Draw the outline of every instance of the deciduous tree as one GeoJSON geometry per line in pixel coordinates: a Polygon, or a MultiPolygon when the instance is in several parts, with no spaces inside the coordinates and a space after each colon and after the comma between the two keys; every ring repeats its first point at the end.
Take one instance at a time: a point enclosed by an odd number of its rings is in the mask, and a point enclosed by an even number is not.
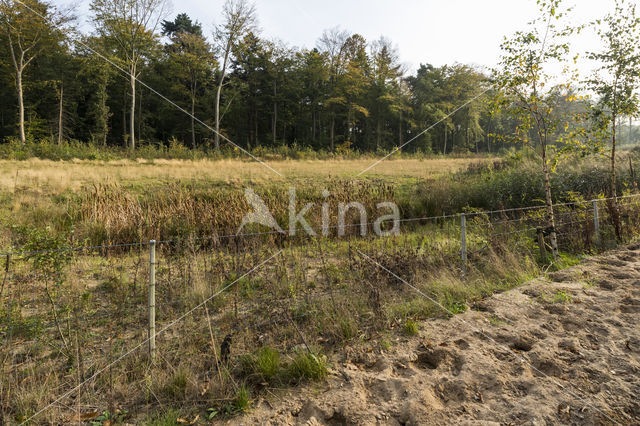
{"type": "MultiPolygon", "coordinates": [[[[623,0],[616,0],[615,10],[595,22],[598,34],[604,43],[603,51],[589,53],[590,58],[597,61],[600,65],[594,77],[587,82],[590,89],[594,91],[598,98],[594,108],[595,118],[594,123],[599,124],[602,130],[609,133],[611,143],[610,156],[610,195],[613,199],[616,218],[618,209],[617,202],[616,177],[616,148],[618,137],[618,121],[624,116],[637,116],[640,106],[640,100],[638,96],[638,86],[640,82],[640,19],[636,14],[636,4],[623,0]]],[[[618,239],[620,237],[620,227],[617,219],[615,228],[618,239]]]]}
{"type": "Polygon", "coordinates": [[[130,83],[129,145],[131,149],[135,149],[136,144],[135,131],[136,95],[136,85],[142,63],[158,46],[156,30],[166,11],[166,0],[93,0],[90,7],[98,34],[104,42],[104,52],[115,60],[128,74],[130,83]]]}
{"type": "Polygon", "coordinates": [[[163,34],[169,36],[171,42],[166,48],[171,76],[177,79],[187,88],[190,105],[191,140],[193,149],[196,147],[195,109],[198,92],[204,81],[211,76],[215,67],[215,60],[210,46],[203,35],[201,27],[198,23],[193,23],[186,14],[181,14],[172,22],[166,20],[163,24],[163,34]]]}
{"type": "Polygon", "coordinates": [[[247,33],[255,29],[257,21],[256,17],[255,6],[246,0],[227,0],[223,8],[223,15],[221,24],[217,25],[214,32],[214,36],[219,55],[221,59],[221,67],[219,71],[218,82],[215,104],[215,133],[214,140],[216,149],[220,148],[220,104],[222,89],[225,83],[225,79],[233,52],[236,50],[238,44],[247,33]]]}
{"type": "Polygon", "coordinates": [[[45,51],[56,47],[64,38],[62,28],[72,20],[69,16],[60,12],[51,4],[38,0],[0,0],[0,25],[5,35],[9,50],[9,54],[13,67],[17,95],[19,136],[22,143],[26,143],[25,122],[24,79],[25,70],[45,51]]]}
{"type": "Polygon", "coordinates": [[[569,52],[569,46],[565,38],[573,32],[570,28],[561,26],[561,19],[565,17],[567,12],[560,10],[561,0],[541,0],[539,3],[541,16],[530,24],[530,29],[516,32],[514,36],[505,40],[501,47],[502,53],[500,68],[494,71],[493,78],[499,90],[499,104],[519,120],[518,136],[526,142],[532,130],[539,144],[544,179],[547,220],[547,231],[550,236],[552,252],[555,260],[558,254],[558,250],[553,203],[550,180],[551,169],[549,155],[550,139],[559,125],[552,114],[553,106],[548,101],[554,97],[548,96],[553,86],[553,80],[549,73],[548,66],[553,63],[564,63],[569,52]]]}

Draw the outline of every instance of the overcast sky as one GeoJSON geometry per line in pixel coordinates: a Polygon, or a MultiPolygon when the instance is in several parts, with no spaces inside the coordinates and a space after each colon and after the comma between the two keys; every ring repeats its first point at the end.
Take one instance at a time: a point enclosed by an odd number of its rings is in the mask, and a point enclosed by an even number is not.
{"type": "MultiPolygon", "coordinates": [[[[503,37],[521,29],[537,15],[536,0],[334,0],[312,1],[288,0],[261,0],[255,2],[263,37],[280,39],[291,46],[312,48],[324,29],[339,26],[354,33],[360,33],[368,40],[374,40],[383,35],[392,40],[398,47],[401,59],[412,71],[422,63],[442,65],[456,62],[486,66],[494,66],[499,56],[499,47],[503,37]]],[[[183,11],[202,23],[207,33],[219,19],[224,0],[172,0],[170,18],[183,11]]],[[[566,4],[575,5],[574,22],[586,22],[604,14],[611,8],[614,0],[569,0],[566,4]]],[[[573,42],[577,51],[592,50],[598,40],[586,32],[573,42]]],[[[88,0],[79,2],[78,13],[82,21],[88,19],[88,0]]],[[[60,4],[66,3],[70,0],[53,0],[60,4]]]]}

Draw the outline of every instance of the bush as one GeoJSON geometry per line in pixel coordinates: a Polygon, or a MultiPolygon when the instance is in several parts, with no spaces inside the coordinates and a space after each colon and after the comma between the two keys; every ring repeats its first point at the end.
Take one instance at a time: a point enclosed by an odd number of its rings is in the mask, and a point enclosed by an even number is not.
{"type": "MultiPolygon", "coordinates": [[[[417,186],[412,194],[400,203],[404,216],[434,216],[462,211],[467,208],[490,210],[501,208],[517,208],[543,204],[545,199],[544,184],[539,159],[513,155],[504,160],[480,167],[476,164],[471,166],[469,170],[448,176],[436,181],[423,182],[417,186]]],[[[599,156],[561,163],[551,177],[551,188],[554,202],[569,202],[577,193],[589,200],[609,192],[609,167],[599,156]]],[[[618,194],[624,193],[627,189],[640,186],[640,177],[630,171],[621,167],[618,171],[618,194]]]]}

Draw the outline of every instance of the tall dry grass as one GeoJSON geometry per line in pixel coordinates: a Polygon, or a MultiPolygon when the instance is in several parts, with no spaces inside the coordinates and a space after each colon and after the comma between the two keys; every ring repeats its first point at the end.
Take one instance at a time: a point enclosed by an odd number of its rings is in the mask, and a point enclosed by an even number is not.
{"type": "MultiPolygon", "coordinates": [[[[84,186],[94,184],[138,184],[143,185],[156,181],[206,182],[213,185],[220,184],[259,184],[281,181],[291,182],[297,179],[324,179],[334,177],[353,177],[373,163],[375,159],[339,160],[290,160],[269,162],[270,166],[285,176],[280,177],[257,162],[236,160],[195,160],[137,160],[96,161],[86,160],[60,161],[30,159],[25,161],[0,160],[0,188],[11,191],[15,188],[45,189],[57,192],[65,190],[76,190],[84,186]]],[[[386,160],[370,171],[368,175],[395,178],[407,177],[423,179],[436,178],[445,174],[462,170],[471,163],[489,161],[484,159],[462,158],[408,159],[386,160]]]]}

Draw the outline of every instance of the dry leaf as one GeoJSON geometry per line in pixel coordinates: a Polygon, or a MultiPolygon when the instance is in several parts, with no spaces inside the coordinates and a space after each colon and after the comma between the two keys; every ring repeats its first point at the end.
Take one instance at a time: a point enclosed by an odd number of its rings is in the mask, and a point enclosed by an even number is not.
{"type": "Polygon", "coordinates": [[[94,412],[85,413],[80,415],[80,420],[91,420],[99,416],[99,412],[98,411],[94,411],[94,412]]]}
{"type": "Polygon", "coordinates": [[[188,420],[184,418],[179,418],[175,421],[180,424],[186,424],[191,425],[195,424],[198,420],[200,416],[201,415],[196,415],[196,417],[191,421],[188,420]]]}

